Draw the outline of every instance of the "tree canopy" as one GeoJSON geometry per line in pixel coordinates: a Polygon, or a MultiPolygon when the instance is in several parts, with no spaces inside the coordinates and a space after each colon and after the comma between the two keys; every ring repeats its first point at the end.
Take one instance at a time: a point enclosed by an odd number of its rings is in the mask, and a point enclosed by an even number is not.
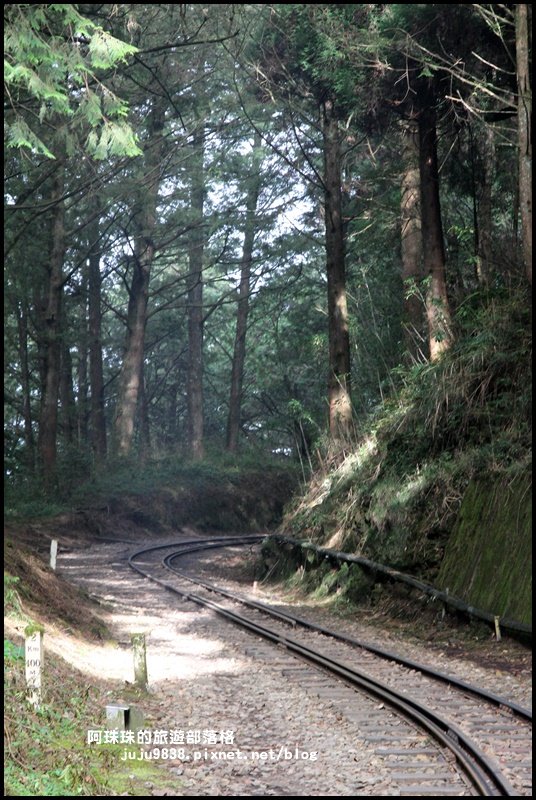
{"type": "Polygon", "coordinates": [[[389,397],[404,370],[442,357],[466,331],[463,322],[469,304],[490,303],[497,294],[512,294],[531,280],[530,5],[346,4],[203,5],[189,4],[15,4],[5,8],[5,297],[6,399],[5,474],[10,486],[41,479],[51,492],[80,480],[93,469],[118,457],[153,460],[174,454],[197,459],[216,449],[261,451],[310,463],[321,444],[347,451],[372,411],[389,397]]]}

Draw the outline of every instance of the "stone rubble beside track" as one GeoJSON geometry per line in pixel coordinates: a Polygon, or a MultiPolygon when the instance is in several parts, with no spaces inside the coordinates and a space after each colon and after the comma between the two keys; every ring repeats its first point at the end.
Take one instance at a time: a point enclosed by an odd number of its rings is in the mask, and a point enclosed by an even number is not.
{"type": "Polygon", "coordinates": [[[177,795],[194,796],[321,796],[353,795],[378,796],[445,796],[473,794],[464,777],[454,778],[450,755],[439,750],[428,738],[369,698],[297,661],[282,648],[276,648],[229,625],[208,612],[171,597],[132,572],[126,564],[127,548],[117,544],[100,544],[89,551],[76,551],[63,555],[59,563],[62,574],[108,605],[107,616],[121,645],[116,663],[110,656],[107,677],[131,680],[125,652],[131,632],[147,632],[150,691],[147,702],[153,728],[233,732],[233,743],[185,745],[185,759],[162,761],[162,768],[176,776],[177,795]]]}

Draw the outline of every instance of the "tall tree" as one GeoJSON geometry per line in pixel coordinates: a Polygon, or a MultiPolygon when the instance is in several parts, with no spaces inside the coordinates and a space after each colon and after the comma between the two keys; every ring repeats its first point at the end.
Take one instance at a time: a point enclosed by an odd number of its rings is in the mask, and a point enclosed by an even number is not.
{"type": "Polygon", "coordinates": [[[72,446],[75,440],[77,427],[76,416],[76,409],[75,396],[73,384],[73,366],[68,337],[69,328],[65,308],[63,310],[63,319],[61,325],[62,337],[60,359],[60,379],[59,396],[61,415],[62,438],[68,445],[72,446]]]}
{"type": "Polygon", "coordinates": [[[251,276],[256,228],[256,214],[261,182],[261,172],[262,155],[260,150],[262,142],[260,132],[255,130],[253,147],[246,199],[243,246],[240,268],[240,279],[238,291],[237,313],[231,376],[231,384],[226,439],[226,447],[229,452],[237,452],[240,429],[247,331],[250,300],[251,276]]]}
{"type": "Polygon", "coordinates": [[[331,435],[334,441],[348,441],[352,430],[352,409],[350,387],[351,375],[349,329],[346,284],[345,235],[342,208],[341,136],[333,98],[327,98],[321,103],[322,119],[324,170],[323,174],[326,248],[326,265],[328,300],[329,377],[328,386],[329,426],[331,435]]]}
{"type": "Polygon", "coordinates": [[[203,262],[205,242],[204,214],[205,192],[206,192],[204,163],[205,149],[205,119],[197,119],[192,138],[192,154],[190,158],[190,206],[192,217],[192,228],[189,238],[188,311],[188,367],[187,390],[188,414],[188,447],[191,457],[195,460],[203,459],[204,452],[203,361],[203,262]]]}
{"type": "Polygon", "coordinates": [[[104,380],[102,346],[101,273],[100,269],[101,263],[100,210],[98,201],[95,199],[94,219],[88,229],[88,241],[89,245],[88,260],[88,313],[89,357],[90,409],[90,427],[91,445],[96,462],[101,462],[105,459],[107,451],[107,436],[105,416],[104,380]]]}
{"type": "Polygon", "coordinates": [[[419,145],[419,162],[421,193],[421,216],[424,258],[424,271],[428,281],[426,300],[430,354],[432,360],[436,359],[451,346],[453,338],[450,308],[447,292],[446,265],[439,191],[439,178],[437,148],[436,109],[436,97],[432,88],[425,83],[420,83],[418,91],[419,112],[418,117],[419,145]]]}
{"type": "Polygon", "coordinates": [[[449,107],[444,98],[450,86],[450,72],[431,57],[429,48],[450,45],[467,23],[467,14],[461,7],[424,5],[412,6],[394,4],[388,7],[382,23],[387,35],[382,44],[384,57],[388,59],[390,70],[384,72],[385,81],[382,89],[385,105],[389,106],[410,123],[417,124],[417,135],[420,194],[420,213],[423,261],[423,274],[426,282],[425,301],[429,355],[434,360],[451,347],[454,337],[447,283],[447,270],[440,196],[440,183],[438,161],[438,121],[445,117],[449,107]]]}
{"type": "Polygon", "coordinates": [[[39,437],[38,441],[40,461],[45,488],[49,491],[55,487],[56,473],[59,385],[60,387],[62,301],[64,286],[63,268],[66,248],[65,233],[65,205],[64,196],[65,174],[65,158],[58,155],[57,166],[51,185],[50,202],[52,207],[50,255],[48,259],[46,301],[43,321],[44,335],[44,379],[39,428],[39,437]]]}
{"type": "Polygon", "coordinates": [[[131,255],[132,277],[129,292],[126,345],[120,375],[114,429],[116,450],[119,455],[126,456],[130,454],[133,442],[135,420],[142,375],[150,275],[155,252],[155,233],[157,225],[157,207],[164,148],[165,101],[161,96],[153,96],[147,124],[147,139],[143,161],[143,169],[139,179],[133,213],[133,221],[135,228],[135,239],[131,255]]]}
{"type": "Polygon", "coordinates": [[[17,303],[18,350],[21,369],[22,407],[26,467],[33,471],[35,455],[35,447],[31,401],[31,385],[30,364],[28,348],[28,309],[26,299],[22,298],[17,303]]]}
{"type": "MultiPolygon", "coordinates": [[[[279,5],[272,21],[275,31],[263,49],[265,62],[259,72],[270,78],[274,91],[279,91],[280,99],[287,99],[293,129],[299,130],[294,121],[292,108],[298,95],[304,100],[301,114],[313,115],[312,127],[321,127],[322,168],[313,167],[314,182],[319,183],[322,192],[325,232],[328,318],[328,393],[329,427],[332,440],[340,443],[349,440],[352,432],[351,365],[346,282],[345,227],[342,204],[343,141],[348,137],[341,128],[341,119],[351,117],[355,101],[355,72],[340,39],[350,31],[357,37],[367,12],[354,4],[348,6],[319,4],[315,6],[279,5]],[[293,100],[288,99],[289,90],[293,100]]],[[[304,141],[299,141],[299,147],[305,152],[304,141]]]]}
{"type": "Polygon", "coordinates": [[[523,243],[523,255],[528,282],[532,285],[532,148],[531,131],[532,101],[530,81],[530,74],[529,21],[531,6],[527,4],[516,4],[515,22],[516,26],[516,64],[518,91],[518,126],[519,170],[519,199],[521,216],[523,243]]]}
{"type": "Polygon", "coordinates": [[[478,126],[476,132],[470,131],[471,143],[471,155],[473,178],[474,228],[475,232],[475,254],[476,276],[479,285],[485,288],[489,288],[492,277],[494,260],[492,238],[493,218],[492,193],[496,156],[495,139],[493,127],[489,124],[484,126],[478,126]]]}
{"type": "Polygon", "coordinates": [[[407,348],[413,358],[417,358],[422,350],[423,324],[423,304],[421,298],[421,284],[423,276],[423,256],[420,199],[420,182],[418,126],[414,119],[401,121],[402,151],[403,168],[401,184],[401,242],[402,276],[404,283],[405,312],[404,329],[407,348]]]}

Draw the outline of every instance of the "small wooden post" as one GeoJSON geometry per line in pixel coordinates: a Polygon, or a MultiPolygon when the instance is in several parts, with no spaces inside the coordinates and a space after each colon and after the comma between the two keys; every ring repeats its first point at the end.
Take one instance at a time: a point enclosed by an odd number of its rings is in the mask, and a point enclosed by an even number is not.
{"type": "Polygon", "coordinates": [[[138,731],[144,729],[145,725],[144,713],[141,709],[135,706],[131,706],[130,709],[128,727],[129,730],[138,731]]]}
{"type": "Polygon", "coordinates": [[[500,621],[500,617],[496,615],[494,618],[495,630],[496,640],[497,642],[501,641],[500,621]]]}
{"type": "Polygon", "coordinates": [[[58,544],[57,540],[53,539],[52,538],[50,548],[50,566],[53,571],[57,570],[56,569],[56,561],[58,548],[58,544]]]}
{"type": "Polygon", "coordinates": [[[141,633],[131,635],[131,640],[133,649],[135,684],[140,688],[146,690],[148,681],[147,676],[146,649],[145,634],[141,633]]]}
{"type": "Polygon", "coordinates": [[[34,707],[38,708],[41,704],[42,692],[43,639],[44,631],[42,626],[30,625],[25,630],[25,666],[27,690],[27,699],[34,707]]]}

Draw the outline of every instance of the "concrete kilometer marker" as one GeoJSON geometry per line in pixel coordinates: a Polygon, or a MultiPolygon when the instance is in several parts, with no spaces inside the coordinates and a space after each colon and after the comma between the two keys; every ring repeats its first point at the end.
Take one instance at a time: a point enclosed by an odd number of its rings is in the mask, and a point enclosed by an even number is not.
{"type": "Polygon", "coordinates": [[[27,691],[27,700],[36,708],[40,707],[42,696],[42,677],[43,655],[43,631],[29,625],[25,632],[25,667],[27,691]]]}

